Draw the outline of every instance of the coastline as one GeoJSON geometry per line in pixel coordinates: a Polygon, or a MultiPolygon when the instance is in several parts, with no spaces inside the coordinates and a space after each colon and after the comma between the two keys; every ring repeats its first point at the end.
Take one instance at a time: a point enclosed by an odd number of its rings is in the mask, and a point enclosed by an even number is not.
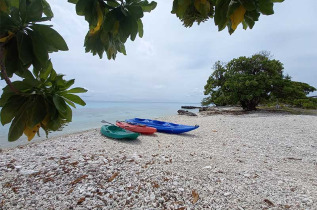
{"type": "MultiPolygon", "coordinates": [[[[183,103],[175,103],[167,102],[163,103],[153,102],[113,102],[91,101],[87,101],[87,105],[84,107],[78,107],[75,109],[73,109],[73,122],[69,123],[62,131],[53,132],[49,134],[49,138],[70,134],[96,128],[100,128],[102,124],[99,121],[104,120],[114,123],[118,120],[123,120],[136,117],[145,118],[156,118],[164,116],[172,115],[176,114],[178,109],[180,108],[183,103]]],[[[8,124],[4,126],[0,126],[0,149],[11,148],[21,145],[29,144],[26,136],[24,135],[18,140],[14,142],[8,142],[7,137],[9,130],[10,125],[8,124]]],[[[36,135],[32,142],[39,141],[47,141],[44,131],[42,129],[40,130],[41,138],[36,135]]],[[[196,103],[186,103],[192,105],[196,105],[196,103]]]]}
{"type": "Polygon", "coordinates": [[[176,115],[158,118],[161,120],[193,125],[199,124],[201,128],[182,135],[173,135],[158,133],[152,136],[141,136],[135,141],[117,141],[101,136],[99,129],[94,129],[58,137],[53,137],[43,141],[7,149],[0,151],[0,184],[2,191],[0,195],[0,207],[6,209],[29,208],[27,209],[50,208],[64,209],[69,208],[79,209],[86,208],[138,208],[143,209],[156,208],[185,209],[214,208],[257,209],[262,208],[317,209],[317,180],[315,176],[317,172],[317,116],[288,115],[275,113],[253,113],[244,115],[219,115],[191,117],[176,115]]]}
{"type": "MultiPolygon", "coordinates": [[[[30,145],[34,146],[42,143],[48,141],[54,141],[56,139],[65,138],[69,138],[71,136],[81,135],[82,134],[93,131],[93,130],[97,130],[99,128],[90,128],[90,129],[74,132],[72,133],[62,134],[55,136],[50,137],[42,139],[36,139],[34,142],[33,140],[24,144],[19,145],[12,147],[0,148],[0,151],[5,152],[9,152],[7,151],[13,150],[17,148],[21,149],[29,145],[30,145]]],[[[19,141],[18,139],[17,141],[19,141]]]]}

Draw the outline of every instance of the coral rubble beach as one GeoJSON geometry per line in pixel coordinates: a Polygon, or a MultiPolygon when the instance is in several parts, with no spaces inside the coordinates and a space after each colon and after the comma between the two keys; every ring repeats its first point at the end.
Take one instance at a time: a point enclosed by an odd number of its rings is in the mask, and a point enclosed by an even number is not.
{"type": "Polygon", "coordinates": [[[317,209],[317,116],[293,115],[274,113],[255,112],[247,115],[219,115],[191,117],[187,116],[170,116],[159,119],[183,124],[200,125],[199,129],[180,135],[172,135],[160,133],[150,136],[140,136],[136,141],[120,141],[109,139],[101,135],[98,129],[50,139],[42,142],[1,150],[0,155],[0,209],[136,209],[267,209],[317,209]]]}

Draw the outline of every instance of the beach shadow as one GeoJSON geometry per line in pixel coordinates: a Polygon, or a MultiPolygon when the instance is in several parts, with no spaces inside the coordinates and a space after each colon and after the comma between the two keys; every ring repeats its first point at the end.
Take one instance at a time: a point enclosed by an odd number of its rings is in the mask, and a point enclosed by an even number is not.
{"type": "Polygon", "coordinates": [[[145,135],[144,134],[142,136],[146,137],[155,138],[159,136],[157,134],[145,135]]]}
{"type": "Polygon", "coordinates": [[[127,144],[134,145],[141,145],[142,143],[140,139],[137,139],[139,138],[133,140],[129,139],[116,139],[105,137],[107,140],[114,141],[114,142],[127,144]]]}
{"type": "Polygon", "coordinates": [[[119,143],[122,143],[132,145],[141,145],[142,143],[142,141],[137,138],[137,139],[134,140],[124,139],[119,140],[115,139],[111,139],[119,143]]]}

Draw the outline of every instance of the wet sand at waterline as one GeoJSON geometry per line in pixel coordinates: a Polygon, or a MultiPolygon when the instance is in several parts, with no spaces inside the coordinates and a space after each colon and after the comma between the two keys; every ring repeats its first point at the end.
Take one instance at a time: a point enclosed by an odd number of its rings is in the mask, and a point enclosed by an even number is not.
{"type": "Polygon", "coordinates": [[[180,135],[159,133],[149,136],[142,135],[133,141],[120,141],[107,138],[101,135],[99,129],[53,138],[44,141],[9,149],[3,149],[0,153],[0,209],[93,209],[97,208],[104,209],[231,209],[317,209],[317,116],[293,115],[255,112],[247,115],[220,115],[191,117],[185,116],[171,116],[158,119],[188,125],[200,125],[199,129],[180,135]]]}

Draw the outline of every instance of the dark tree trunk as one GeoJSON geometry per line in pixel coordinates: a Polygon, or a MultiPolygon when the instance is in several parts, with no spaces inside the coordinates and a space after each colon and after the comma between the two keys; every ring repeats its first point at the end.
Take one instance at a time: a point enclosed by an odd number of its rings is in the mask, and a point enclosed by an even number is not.
{"type": "Polygon", "coordinates": [[[242,101],[240,102],[243,109],[243,110],[248,111],[253,111],[257,110],[256,107],[258,104],[257,100],[252,100],[250,101],[242,101]]]}

